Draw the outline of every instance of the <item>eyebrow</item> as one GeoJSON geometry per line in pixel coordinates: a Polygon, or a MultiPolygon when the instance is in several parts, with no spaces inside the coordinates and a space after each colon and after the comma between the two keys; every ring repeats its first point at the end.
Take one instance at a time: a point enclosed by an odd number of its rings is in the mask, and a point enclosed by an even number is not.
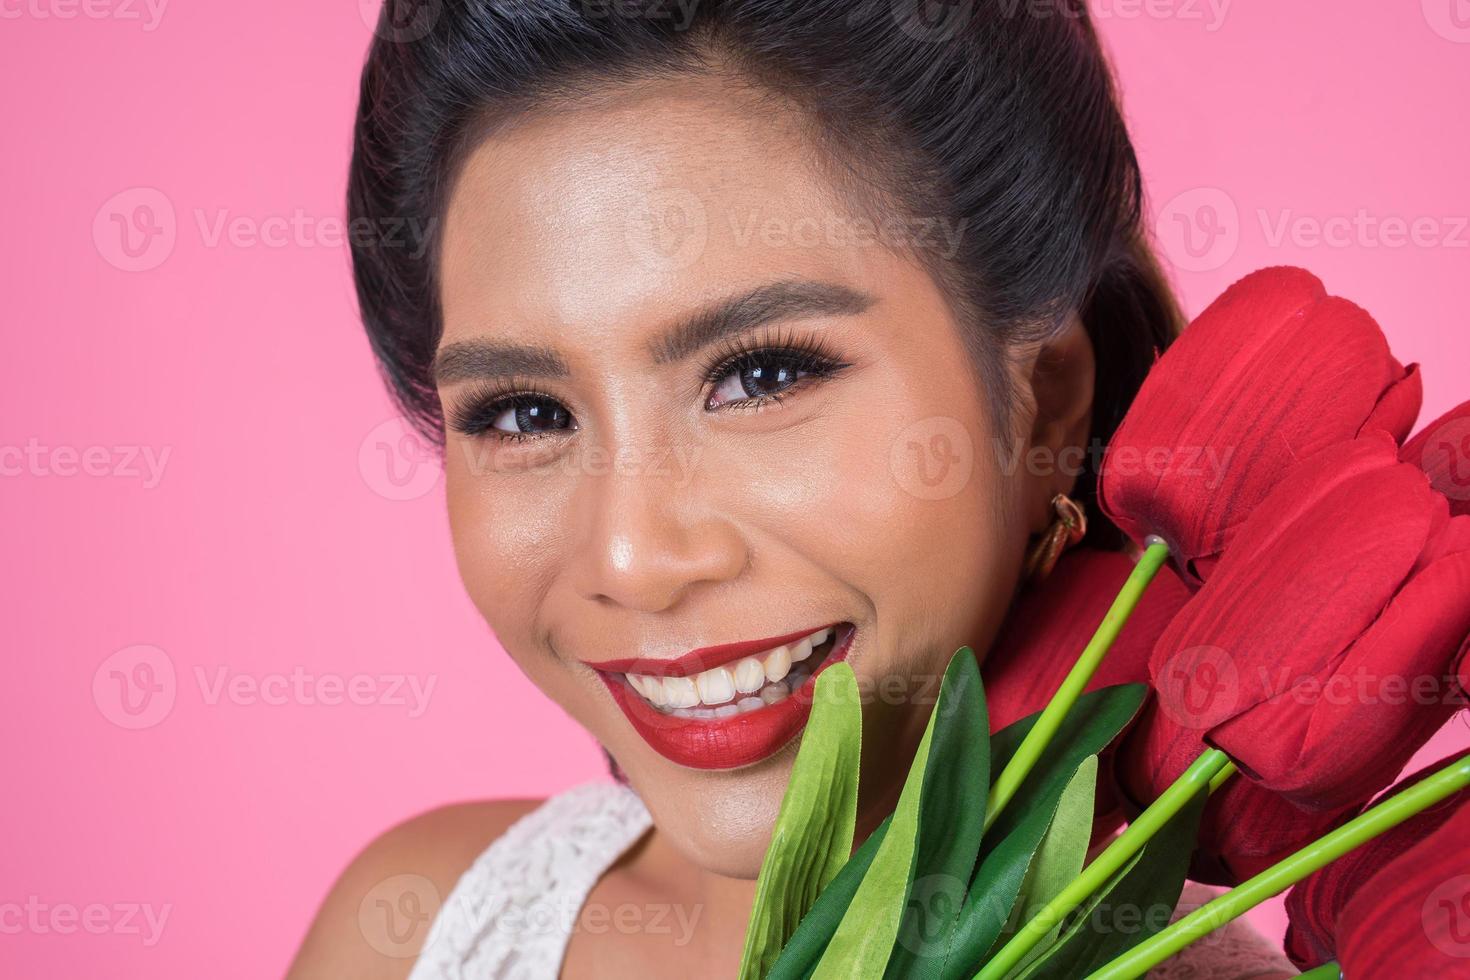
{"type": "MultiPolygon", "coordinates": [[[[649,342],[648,347],[655,363],[662,364],[680,360],[724,338],[776,321],[815,316],[857,315],[878,302],[872,294],[840,284],[810,280],[784,280],[765,284],[715,302],[686,317],[649,342]]],[[[444,385],[466,380],[510,377],[559,378],[570,374],[566,361],[554,348],[483,339],[449,343],[436,356],[433,375],[437,384],[444,385]]]]}

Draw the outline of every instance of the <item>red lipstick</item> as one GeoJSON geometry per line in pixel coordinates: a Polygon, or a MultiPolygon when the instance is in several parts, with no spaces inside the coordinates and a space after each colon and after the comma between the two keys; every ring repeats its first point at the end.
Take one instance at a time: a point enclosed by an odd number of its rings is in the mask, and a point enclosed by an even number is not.
{"type": "MultiPolygon", "coordinates": [[[[824,626],[775,637],[700,648],[674,659],[642,658],[631,658],[588,664],[596,669],[604,671],[678,677],[694,676],[703,671],[735,661],[750,655],[767,652],[780,646],[793,643],[824,628],[824,626]]],[[[842,624],[829,624],[827,628],[838,629],[842,624]]]]}
{"type": "Polygon", "coordinates": [[[702,648],[673,660],[630,659],[594,664],[615,701],[637,732],[659,753],[677,764],[700,769],[727,769],[752,764],[776,752],[802,730],[810,714],[816,677],[831,664],[847,657],[855,630],[850,624],[834,624],[834,647],[801,686],[774,704],[722,718],[699,719],[664,713],[647,702],[621,674],[629,672],[665,676],[687,676],[795,641],[823,628],[818,627],[774,638],[702,648]]]}

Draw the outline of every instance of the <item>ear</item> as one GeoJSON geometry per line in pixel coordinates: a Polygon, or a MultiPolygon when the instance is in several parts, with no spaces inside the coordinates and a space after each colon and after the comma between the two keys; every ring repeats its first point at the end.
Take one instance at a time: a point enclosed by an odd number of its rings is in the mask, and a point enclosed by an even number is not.
{"type": "Polygon", "coordinates": [[[1029,391],[1034,409],[1024,470],[1027,521],[1032,533],[1044,531],[1055,518],[1050,502],[1057,493],[1071,493],[1086,458],[1085,452],[1091,430],[1096,364],[1094,349],[1079,316],[1071,313],[1062,329],[1029,354],[1029,391]]]}

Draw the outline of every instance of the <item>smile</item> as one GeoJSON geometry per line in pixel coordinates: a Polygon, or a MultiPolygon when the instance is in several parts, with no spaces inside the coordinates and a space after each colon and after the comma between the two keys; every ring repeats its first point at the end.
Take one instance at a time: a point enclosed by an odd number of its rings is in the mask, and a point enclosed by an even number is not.
{"type": "Polygon", "coordinates": [[[656,751],[678,764],[705,769],[731,768],[757,762],[778,750],[802,729],[809,715],[816,676],[827,666],[847,656],[855,630],[850,623],[838,623],[812,630],[760,640],[703,648],[673,660],[644,658],[592,664],[633,726],[656,751]]]}

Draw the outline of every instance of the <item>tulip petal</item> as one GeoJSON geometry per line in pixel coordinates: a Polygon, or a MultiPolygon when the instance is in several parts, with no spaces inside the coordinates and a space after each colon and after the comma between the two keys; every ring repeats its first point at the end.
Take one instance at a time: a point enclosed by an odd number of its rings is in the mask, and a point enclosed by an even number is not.
{"type": "MultiPolygon", "coordinates": [[[[1044,708],[1077,660],[1133,570],[1135,562],[1120,552],[1078,548],[1065,552],[1047,579],[1020,594],[981,666],[992,729],[997,731],[1044,708]]],[[[1149,586],[1086,690],[1148,680],[1148,657],[1164,627],[1190,596],[1178,578],[1166,566],[1149,586]]]]}
{"type": "MultiPolygon", "coordinates": [[[[1202,817],[1189,878],[1208,884],[1235,886],[1353,816],[1354,809],[1309,813],[1239,775],[1212,796],[1202,817]]],[[[1158,797],[1203,751],[1198,732],[1177,724],[1156,700],[1150,702],[1115,754],[1115,774],[1132,816],[1158,797]]]]}
{"type": "Polygon", "coordinates": [[[1396,461],[1390,439],[1377,433],[1306,460],[1266,498],[1244,526],[1207,583],[1170,623],[1152,654],[1150,668],[1160,701],[1179,724],[1197,729],[1202,734],[1287,689],[1292,678],[1315,674],[1356,640],[1379,616],[1415,564],[1428,535],[1433,496],[1422,473],[1396,461]]]}
{"type": "MultiPolygon", "coordinates": [[[[1078,548],[1064,553],[1047,579],[1021,593],[982,665],[991,727],[995,732],[1046,707],[1108,611],[1136,563],[1120,552],[1078,548]]],[[[1085,690],[1148,680],[1148,659],[1155,643],[1171,618],[1189,598],[1189,592],[1175,574],[1165,566],[1148,587],[1085,690]]],[[[1113,771],[1114,748],[1101,752],[1095,824],[1099,833],[1114,831],[1124,818],[1113,771]]]]}
{"type": "Polygon", "coordinates": [[[1470,635],[1470,550],[1436,560],[1404,586],[1383,614],[1347,652],[1312,675],[1292,680],[1290,689],[1211,730],[1205,741],[1227,752],[1262,785],[1309,809],[1336,809],[1367,798],[1390,783],[1417,750],[1465,704],[1454,678],[1454,658],[1470,635]]]}
{"type": "Polygon", "coordinates": [[[1398,443],[1402,445],[1412,431],[1422,407],[1423,387],[1419,365],[1415,363],[1402,370],[1401,377],[1387,388],[1359,432],[1360,435],[1374,430],[1388,433],[1398,443]]]}
{"type": "Polygon", "coordinates": [[[1284,267],[1258,271],[1234,284],[1189,326],[1155,365],[1110,444],[1103,466],[1098,500],[1109,517],[1136,541],[1155,533],[1169,542],[1181,569],[1192,574],[1192,563],[1220,552],[1243,521],[1297,461],[1369,429],[1401,430],[1418,381],[1417,371],[1406,372],[1391,356],[1380,328],[1364,310],[1341,298],[1327,296],[1319,280],[1303,270],[1284,267]],[[1222,466],[1184,466],[1183,461],[1198,462],[1204,453],[1222,466]]]}
{"type": "Polygon", "coordinates": [[[1470,514],[1470,402],[1466,402],[1432,422],[1405,444],[1402,453],[1403,460],[1419,467],[1427,473],[1434,488],[1447,498],[1454,513],[1458,515],[1470,514]]]}
{"type": "MultiPolygon", "coordinates": [[[[1463,960],[1470,955],[1470,904],[1459,905],[1464,917],[1455,920],[1456,903],[1470,898],[1470,790],[1463,790],[1358,847],[1294,886],[1285,902],[1291,924],[1285,939],[1286,952],[1303,969],[1337,958],[1348,976],[1450,976],[1470,965],[1463,960]]],[[[1398,792],[1456,760],[1448,758],[1398,783],[1380,799],[1398,792]]]]}

